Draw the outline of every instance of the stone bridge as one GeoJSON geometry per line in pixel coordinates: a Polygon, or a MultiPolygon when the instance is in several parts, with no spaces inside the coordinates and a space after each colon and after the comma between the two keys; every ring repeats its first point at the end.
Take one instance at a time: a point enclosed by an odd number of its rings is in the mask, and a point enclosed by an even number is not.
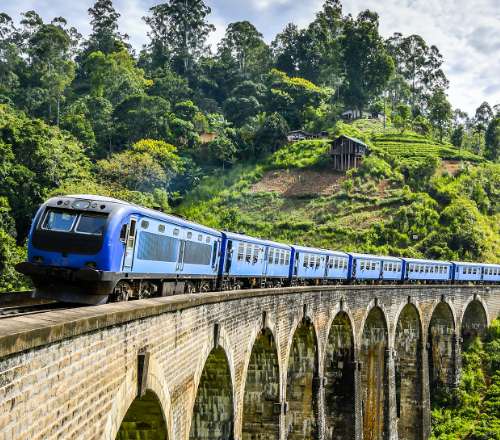
{"type": "Polygon", "coordinates": [[[500,313],[500,287],[419,285],[415,286],[330,286],[228,292],[178,296],[52,312],[0,320],[0,439],[192,440],[197,439],[277,440],[294,439],[362,440],[427,439],[430,429],[430,402],[442,390],[456,385],[459,376],[461,348],[471,337],[481,331],[500,313]]]}

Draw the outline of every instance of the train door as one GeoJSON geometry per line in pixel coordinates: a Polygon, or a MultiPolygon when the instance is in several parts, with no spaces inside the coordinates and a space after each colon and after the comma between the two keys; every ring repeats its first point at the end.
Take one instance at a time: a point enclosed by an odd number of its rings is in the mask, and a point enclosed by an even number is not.
{"type": "Polygon", "coordinates": [[[226,258],[224,270],[225,274],[229,274],[231,269],[233,253],[233,243],[232,239],[227,241],[226,250],[226,258]]]}
{"type": "Polygon", "coordinates": [[[327,255],[325,259],[325,266],[324,271],[323,278],[328,278],[329,276],[329,264],[330,258],[334,258],[328,255],[327,255]]]}
{"type": "Polygon", "coordinates": [[[176,271],[178,272],[182,272],[184,268],[184,261],[186,246],[186,239],[181,239],[180,241],[179,248],[178,261],[177,259],[176,271]]]}
{"type": "Polygon", "coordinates": [[[136,241],[137,229],[137,217],[132,217],[129,222],[127,229],[125,240],[125,251],[123,263],[123,272],[131,271],[133,266],[135,246],[136,241]]]}
{"type": "Polygon", "coordinates": [[[262,273],[262,277],[266,277],[268,270],[268,257],[270,249],[270,247],[268,246],[266,246],[262,248],[263,262],[262,268],[263,267],[262,273]]]}
{"type": "Polygon", "coordinates": [[[294,266],[293,275],[296,276],[298,275],[299,257],[299,253],[300,252],[296,251],[295,256],[294,266]]]}
{"type": "Polygon", "coordinates": [[[218,265],[220,253],[219,251],[220,247],[220,241],[218,240],[214,240],[213,245],[211,261],[211,264],[213,272],[216,273],[218,270],[218,265]]]}

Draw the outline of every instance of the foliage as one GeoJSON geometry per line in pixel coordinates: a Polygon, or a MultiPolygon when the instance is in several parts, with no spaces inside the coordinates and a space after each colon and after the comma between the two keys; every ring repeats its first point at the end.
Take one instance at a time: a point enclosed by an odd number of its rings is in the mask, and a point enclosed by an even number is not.
{"type": "Polygon", "coordinates": [[[269,160],[271,168],[305,168],[323,163],[328,160],[327,154],[330,148],[329,142],[321,140],[315,140],[311,141],[302,141],[291,143],[275,152],[269,160]]]}
{"type": "Polygon", "coordinates": [[[499,386],[500,370],[500,320],[493,321],[483,338],[476,337],[462,352],[462,368],[460,386],[448,399],[449,403],[442,407],[434,407],[432,413],[432,431],[431,440],[453,440],[458,438],[466,440],[491,440],[500,438],[500,390],[499,386]]]}

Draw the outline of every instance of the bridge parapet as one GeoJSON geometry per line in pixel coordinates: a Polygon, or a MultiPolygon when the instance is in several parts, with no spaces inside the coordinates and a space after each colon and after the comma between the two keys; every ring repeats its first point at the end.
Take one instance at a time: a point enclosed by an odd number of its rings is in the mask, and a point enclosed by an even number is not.
{"type": "MultiPolygon", "coordinates": [[[[169,439],[224,438],[246,439],[258,434],[263,438],[299,438],[299,426],[318,438],[361,438],[371,431],[373,439],[426,439],[429,431],[429,382],[451,387],[458,378],[462,321],[469,331],[483,327],[500,313],[500,287],[423,285],[419,286],[330,286],[224,292],[180,296],[76,309],[2,320],[0,327],[0,438],[23,439],[113,439],[126,437],[122,430],[140,429],[133,419],[139,416],[133,410],[143,393],[143,407],[158,404],[169,439]]],[[[145,420],[142,426],[144,438],[157,438],[144,427],[151,421],[145,420]]]]}

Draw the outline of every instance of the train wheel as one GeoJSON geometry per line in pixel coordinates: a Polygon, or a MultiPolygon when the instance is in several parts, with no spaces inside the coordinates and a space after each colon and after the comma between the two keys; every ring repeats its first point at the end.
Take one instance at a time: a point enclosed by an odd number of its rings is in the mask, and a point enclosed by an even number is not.
{"type": "Polygon", "coordinates": [[[208,282],[203,282],[200,284],[199,291],[201,293],[206,293],[210,291],[210,286],[208,282]]]}
{"type": "Polygon", "coordinates": [[[131,286],[127,282],[123,281],[118,283],[113,292],[112,298],[112,302],[121,302],[128,301],[131,296],[132,292],[131,286]]]}
{"type": "Polygon", "coordinates": [[[185,293],[190,294],[192,294],[196,292],[196,288],[194,284],[190,282],[187,282],[186,285],[185,289],[185,293]]]}

